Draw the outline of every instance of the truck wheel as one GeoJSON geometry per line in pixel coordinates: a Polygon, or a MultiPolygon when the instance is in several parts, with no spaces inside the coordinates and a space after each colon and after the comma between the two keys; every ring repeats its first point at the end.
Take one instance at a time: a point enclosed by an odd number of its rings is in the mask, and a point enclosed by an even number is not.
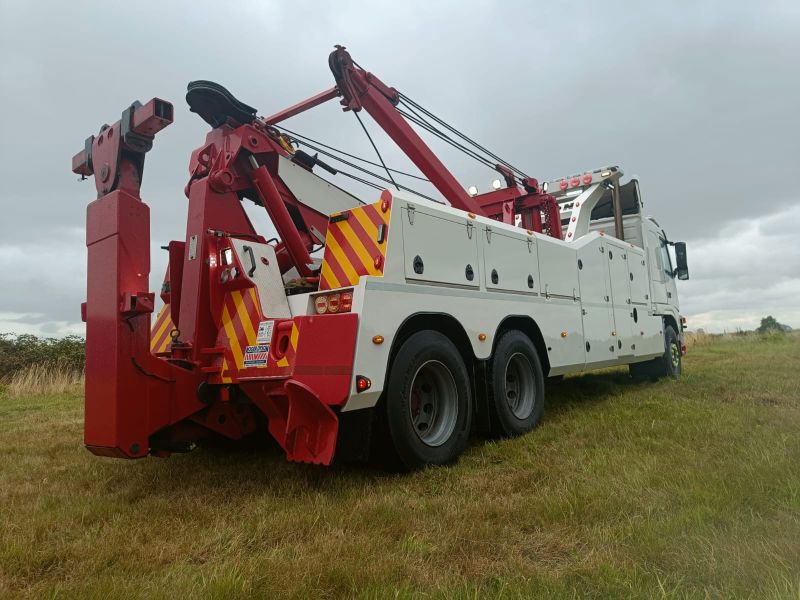
{"type": "Polygon", "coordinates": [[[635,379],[648,379],[655,380],[667,376],[674,378],[680,377],[682,369],[682,360],[679,340],[677,334],[671,325],[667,325],[664,330],[665,346],[665,351],[662,356],[648,361],[630,364],[629,369],[630,375],[635,379]]]}
{"type": "Polygon", "coordinates": [[[489,364],[490,404],[493,434],[505,437],[520,435],[533,429],[541,419],[544,407],[544,380],[542,368],[535,347],[527,336],[519,331],[513,330],[507,332],[500,337],[489,364]]]}
{"type": "Polygon", "coordinates": [[[680,345],[677,333],[670,325],[665,328],[665,338],[666,348],[664,358],[666,375],[674,379],[680,378],[682,370],[682,361],[680,345]]]}
{"type": "Polygon", "coordinates": [[[395,356],[389,374],[386,398],[386,409],[389,432],[398,457],[405,468],[414,469],[429,464],[444,464],[455,460],[464,449],[468,440],[472,416],[469,378],[464,362],[455,346],[446,336],[434,331],[426,330],[414,334],[405,341],[395,356]]]}

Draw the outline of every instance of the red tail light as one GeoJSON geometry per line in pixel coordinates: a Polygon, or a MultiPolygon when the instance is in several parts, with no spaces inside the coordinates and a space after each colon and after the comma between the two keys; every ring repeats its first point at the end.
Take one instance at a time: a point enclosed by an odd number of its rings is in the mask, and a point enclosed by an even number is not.
{"type": "Polygon", "coordinates": [[[340,312],[350,312],[352,308],[352,302],[353,296],[352,292],[347,291],[341,293],[340,308],[340,312]]]}
{"type": "Polygon", "coordinates": [[[356,377],[356,388],[358,393],[368,390],[371,386],[371,380],[364,376],[360,375],[356,377]]]}
{"type": "Polygon", "coordinates": [[[320,315],[325,314],[333,314],[350,312],[352,308],[353,290],[340,291],[320,294],[313,297],[314,306],[316,313],[320,315]]]}
{"type": "Polygon", "coordinates": [[[592,181],[592,175],[587,173],[583,175],[582,180],[584,185],[589,185],[592,181]]]}

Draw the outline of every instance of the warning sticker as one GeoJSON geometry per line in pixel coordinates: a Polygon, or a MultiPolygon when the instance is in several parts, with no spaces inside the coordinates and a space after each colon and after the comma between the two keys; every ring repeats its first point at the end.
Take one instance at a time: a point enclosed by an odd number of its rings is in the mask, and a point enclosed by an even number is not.
{"type": "Polygon", "coordinates": [[[258,344],[260,345],[248,346],[246,347],[246,351],[244,357],[244,368],[255,367],[266,367],[270,347],[269,344],[258,344]]]}
{"type": "Polygon", "coordinates": [[[260,321],[257,334],[257,342],[260,346],[264,344],[269,345],[271,342],[275,320],[268,320],[266,321],[260,321]]]}

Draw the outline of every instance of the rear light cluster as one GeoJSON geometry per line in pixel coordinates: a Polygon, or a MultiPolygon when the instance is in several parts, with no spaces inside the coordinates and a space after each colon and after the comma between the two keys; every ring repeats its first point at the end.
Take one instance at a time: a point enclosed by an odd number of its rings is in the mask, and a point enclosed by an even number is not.
{"type": "Polygon", "coordinates": [[[316,314],[333,314],[350,312],[352,308],[353,289],[321,294],[312,297],[316,314]]]}

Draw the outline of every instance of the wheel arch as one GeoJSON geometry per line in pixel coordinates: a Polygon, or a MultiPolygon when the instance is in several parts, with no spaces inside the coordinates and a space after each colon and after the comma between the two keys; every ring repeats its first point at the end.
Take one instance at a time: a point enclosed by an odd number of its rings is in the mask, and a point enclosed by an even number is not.
{"type": "Polygon", "coordinates": [[[503,319],[496,330],[492,351],[493,356],[497,342],[504,333],[511,330],[518,330],[525,334],[531,341],[534,345],[538,354],[545,377],[548,376],[550,369],[549,357],[547,351],[547,347],[540,329],[538,325],[533,318],[527,315],[510,315],[503,319]]]}
{"type": "Polygon", "coordinates": [[[675,332],[680,340],[682,332],[678,324],[677,319],[671,314],[663,314],[662,317],[664,323],[664,327],[668,326],[672,326],[675,332]]]}
{"type": "Polygon", "coordinates": [[[400,325],[392,343],[387,364],[387,381],[389,370],[397,352],[404,342],[413,334],[425,330],[432,330],[441,333],[453,342],[468,367],[476,360],[469,338],[464,328],[456,318],[449,314],[436,312],[419,312],[408,316],[400,325]]]}

